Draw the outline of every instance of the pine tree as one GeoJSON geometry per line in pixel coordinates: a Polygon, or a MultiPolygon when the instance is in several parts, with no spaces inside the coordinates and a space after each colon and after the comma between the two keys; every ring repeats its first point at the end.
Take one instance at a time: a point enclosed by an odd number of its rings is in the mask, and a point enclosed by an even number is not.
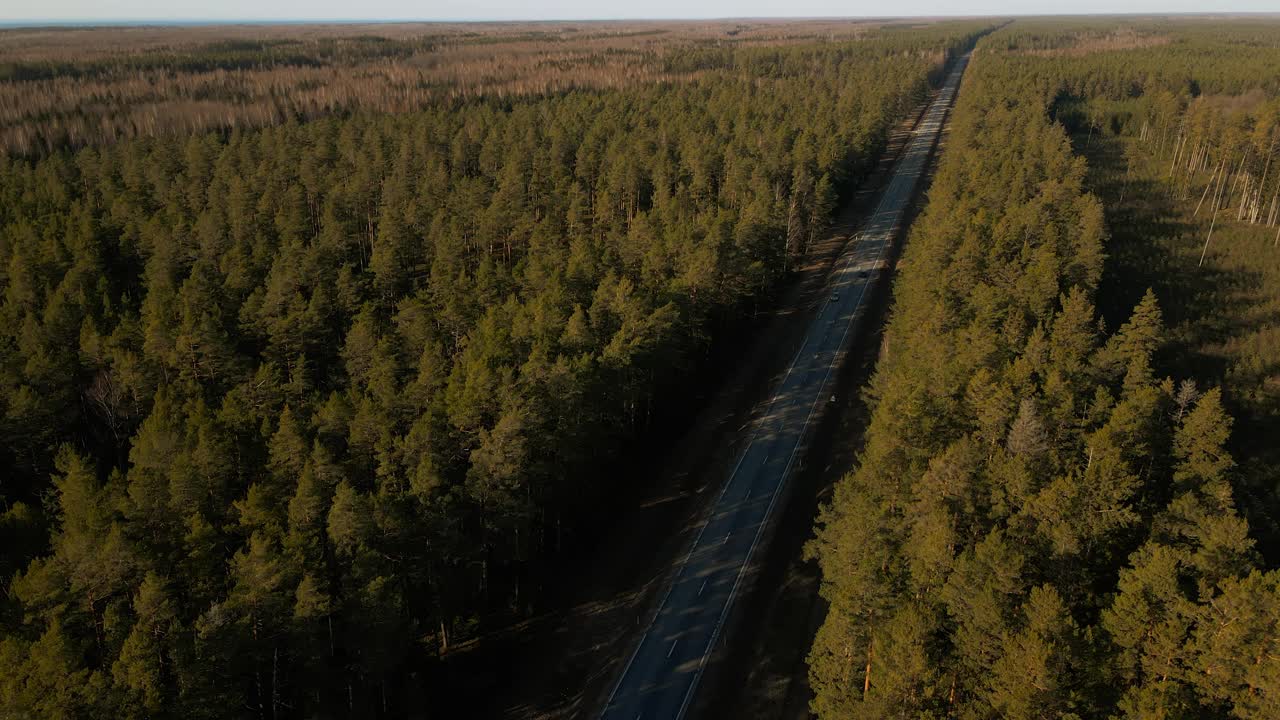
{"type": "Polygon", "coordinates": [[[178,661],[174,646],[180,631],[175,607],[169,596],[165,580],[153,572],[147,572],[133,600],[133,611],[136,619],[111,669],[116,683],[127,689],[140,707],[140,717],[176,710],[176,678],[178,674],[173,666],[178,661]]]}
{"type": "Polygon", "coordinates": [[[1173,451],[1178,464],[1174,474],[1175,481],[1183,487],[1198,487],[1205,493],[1222,497],[1224,480],[1235,464],[1226,450],[1232,423],[1221,405],[1221,392],[1217,387],[1201,395],[1190,412],[1186,414],[1175,436],[1173,451]]]}
{"type": "Polygon", "coordinates": [[[1014,719],[1024,718],[1065,717],[1081,708],[1079,694],[1081,690],[1079,665],[1082,661],[1079,632],[1057,591],[1051,586],[1033,587],[1022,609],[1026,620],[1021,628],[1004,639],[1000,657],[992,667],[989,684],[989,700],[993,708],[1004,717],[1014,719]]]}

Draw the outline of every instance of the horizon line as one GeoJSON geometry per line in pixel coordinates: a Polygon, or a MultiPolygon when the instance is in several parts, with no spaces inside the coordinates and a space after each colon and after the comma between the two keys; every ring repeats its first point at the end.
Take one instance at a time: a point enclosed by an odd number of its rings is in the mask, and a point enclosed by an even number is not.
{"type": "Polygon", "coordinates": [[[894,15],[783,15],[661,17],[654,16],[553,18],[373,18],[344,17],[324,18],[214,18],[188,17],[156,18],[113,18],[0,20],[0,28],[80,27],[84,28],[107,27],[204,26],[231,25],[281,25],[440,24],[460,23],[473,24],[536,23],[544,24],[565,23],[663,22],[751,21],[774,20],[907,20],[984,18],[1127,17],[1222,17],[1227,16],[1280,17],[1280,11],[1227,11],[1190,12],[1103,12],[1023,13],[1017,12],[994,14],[938,13],[894,15]]]}

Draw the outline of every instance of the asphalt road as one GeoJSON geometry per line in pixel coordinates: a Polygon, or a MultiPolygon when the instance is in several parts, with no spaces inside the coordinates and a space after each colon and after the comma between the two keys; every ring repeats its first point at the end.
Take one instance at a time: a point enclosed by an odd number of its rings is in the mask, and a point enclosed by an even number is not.
{"type": "Polygon", "coordinates": [[[829,282],[829,292],[810,324],[801,347],[775,391],[767,411],[754,422],[748,443],[642,638],[624,667],[601,717],[610,720],[679,720],[692,706],[698,683],[727,617],[744,574],[788,476],[801,453],[806,432],[830,398],[831,380],[856,336],[856,321],[865,299],[880,280],[887,251],[896,238],[897,231],[943,125],[968,59],[967,55],[959,59],[913,134],[871,219],[836,263],[829,282]]]}

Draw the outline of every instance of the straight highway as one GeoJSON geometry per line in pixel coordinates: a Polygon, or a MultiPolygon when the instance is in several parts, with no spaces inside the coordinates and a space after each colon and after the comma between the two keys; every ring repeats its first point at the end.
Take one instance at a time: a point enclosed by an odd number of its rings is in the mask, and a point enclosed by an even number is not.
{"type": "Polygon", "coordinates": [[[913,134],[873,215],[835,264],[823,304],[812,319],[799,350],[773,394],[768,409],[749,428],[750,437],[695,540],[639,642],[623,667],[601,716],[607,720],[681,720],[692,705],[701,676],[721,634],[736,595],[787,480],[803,450],[806,434],[830,397],[833,377],[857,335],[857,319],[884,273],[886,256],[896,239],[902,220],[942,129],[969,57],[959,57],[913,134]]]}

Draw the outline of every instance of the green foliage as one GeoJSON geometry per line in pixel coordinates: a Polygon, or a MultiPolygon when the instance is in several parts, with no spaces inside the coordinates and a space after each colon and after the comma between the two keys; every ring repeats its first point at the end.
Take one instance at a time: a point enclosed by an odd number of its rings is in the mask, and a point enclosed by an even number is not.
{"type": "Polygon", "coordinates": [[[1249,74],[1274,49],[1244,48],[1247,38],[1275,38],[1275,29],[1189,25],[1186,41],[1163,42],[1171,24],[1020,21],[982,41],[966,78],[928,204],[909,237],[880,361],[868,393],[873,413],[858,464],[822,510],[810,554],[818,560],[830,609],[808,658],[818,717],[1125,718],[1262,717],[1275,713],[1276,570],[1267,571],[1237,502],[1244,486],[1232,447],[1266,458],[1274,442],[1235,443],[1222,376],[1204,376],[1169,350],[1182,339],[1185,272],[1166,258],[1145,258],[1149,269],[1137,274],[1125,246],[1113,257],[1101,200],[1086,192],[1089,174],[1053,115],[1084,99],[1080,144],[1089,144],[1099,96],[1132,92],[1160,118],[1182,112],[1175,96],[1157,93],[1194,77],[1204,92],[1276,92],[1273,74],[1249,74]],[[891,698],[901,674],[912,678],[910,704],[891,698]],[[891,635],[909,646],[891,650],[891,635]],[[1160,379],[1171,370],[1186,380],[1160,379]]]}
{"type": "MultiPolygon", "coordinates": [[[[984,28],[969,23],[849,40],[736,47],[685,82],[434,103],[402,115],[358,112],[215,135],[144,139],[34,159],[0,158],[0,454],[9,469],[3,525],[2,567],[14,576],[12,606],[4,606],[0,715],[139,717],[399,717],[416,710],[414,696],[438,654],[481,618],[536,608],[543,579],[562,544],[579,541],[578,520],[615,492],[608,463],[640,435],[720,327],[767,298],[791,262],[824,230],[837,201],[872,166],[893,124],[924,95],[947,57],[984,28]],[[44,500],[49,527],[34,510],[44,500]]],[[[400,51],[362,40],[349,46],[273,47],[273,63],[353,62],[400,51]]],[[[239,47],[183,60],[225,68],[268,49],[239,47]]],[[[924,620],[903,615],[895,636],[906,659],[924,620]]],[[[150,55],[82,71],[89,75],[157,61],[150,55]]],[[[899,698],[919,681],[904,678],[892,693],[899,698]]]]}

